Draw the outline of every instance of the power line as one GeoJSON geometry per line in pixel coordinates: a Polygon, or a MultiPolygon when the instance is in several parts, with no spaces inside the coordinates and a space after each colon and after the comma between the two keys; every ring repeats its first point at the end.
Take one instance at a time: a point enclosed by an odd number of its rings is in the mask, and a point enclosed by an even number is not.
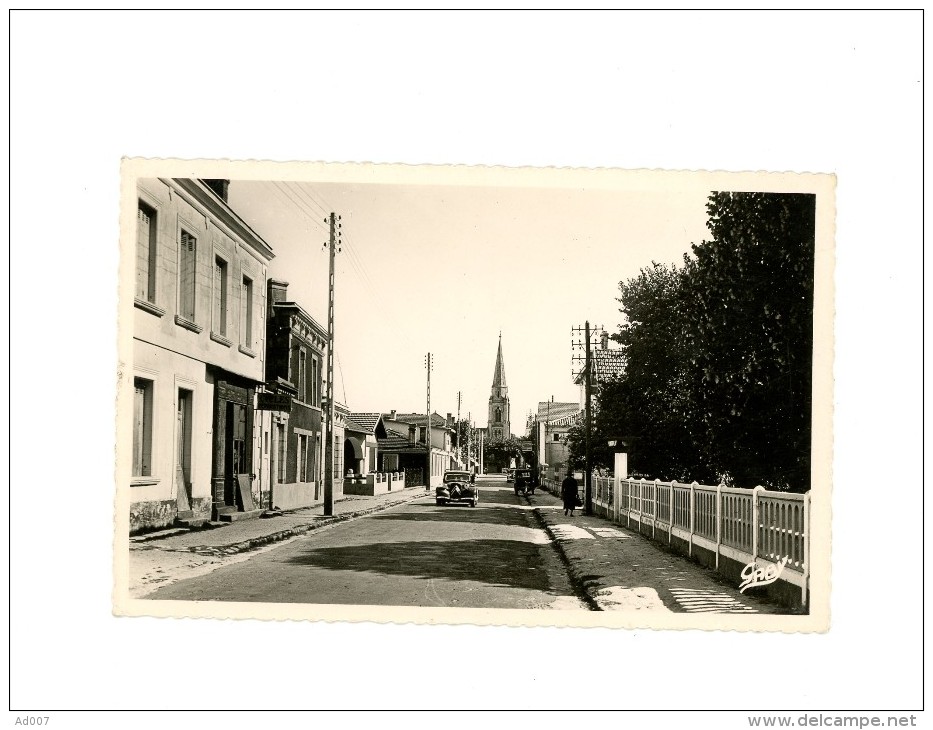
{"type": "Polygon", "coordinates": [[[272,185],[283,192],[291,203],[311,221],[320,227],[324,231],[329,234],[329,229],[325,226],[311,209],[301,201],[294,198],[290,193],[290,189],[284,187],[276,181],[272,181],[272,185]]]}
{"type": "Polygon", "coordinates": [[[312,205],[320,209],[320,215],[325,216],[325,218],[328,213],[327,207],[323,206],[315,199],[298,183],[283,183],[289,186],[289,188],[310,205],[312,205]]]}
{"type": "Polygon", "coordinates": [[[324,232],[329,235],[329,229],[316,217],[310,216],[306,210],[297,206],[294,200],[287,196],[284,190],[280,189],[275,182],[270,182],[271,188],[278,198],[284,202],[287,208],[295,210],[301,217],[306,219],[324,232]]]}

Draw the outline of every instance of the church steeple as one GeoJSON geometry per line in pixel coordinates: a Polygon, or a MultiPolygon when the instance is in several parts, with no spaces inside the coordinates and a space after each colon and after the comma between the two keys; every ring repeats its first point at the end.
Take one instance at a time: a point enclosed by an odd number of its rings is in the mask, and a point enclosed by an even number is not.
{"type": "Polygon", "coordinates": [[[510,409],[502,349],[501,333],[500,331],[497,355],[488,409],[488,432],[491,440],[496,441],[511,438],[509,413],[510,409]]]}
{"type": "Polygon", "coordinates": [[[501,331],[500,333],[497,356],[492,385],[493,391],[499,390],[504,392],[500,393],[500,397],[504,397],[507,392],[507,386],[504,367],[504,361],[502,351],[501,331]]]}

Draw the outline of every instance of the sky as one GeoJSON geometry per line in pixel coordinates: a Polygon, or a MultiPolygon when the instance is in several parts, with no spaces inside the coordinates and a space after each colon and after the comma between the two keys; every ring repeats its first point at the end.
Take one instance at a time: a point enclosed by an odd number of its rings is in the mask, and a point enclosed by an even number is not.
{"type": "Polygon", "coordinates": [[[664,185],[626,182],[621,188],[601,175],[568,175],[564,184],[560,171],[550,171],[543,186],[535,177],[489,176],[490,184],[444,184],[433,169],[429,183],[231,180],[228,202],[271,245],[275,253],[268,275],[289,282],[288,298],[304,307],[323,327],[327,325],[328,228],[324,218],[333,210],[341,217],[342,246],[336,260],[335,309],[335,396],[355,412],[424,412],[426,405],[426,354],[432,352],[431,409],[442,414],[459,412],[480,427],[488,425],[488,403],[500,333],[511,407],[511,432],[523,436],[527,414],[543,400],[580,401],[579,387],[573,383],[572,328],[589,323],[615,333],[619,325],[618,285],[652,262],[675,263],[707,236],[705,203],[710,190],[688,176],[669,172],[664,185]]]}

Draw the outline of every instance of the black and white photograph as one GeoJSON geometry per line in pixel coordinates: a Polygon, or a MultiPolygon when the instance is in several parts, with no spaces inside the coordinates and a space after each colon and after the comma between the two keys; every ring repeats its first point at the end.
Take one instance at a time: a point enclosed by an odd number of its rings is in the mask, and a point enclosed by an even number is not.
{"type": "Polygon", "coordinates": [[[924,10],[9,10],[9,216],[8,620],[10,725],[101,730],[396,723],[415,730],[574,722],[633,728],[922,727],[925,685],[924,591],[929,570],[925,496],[924,10]]]}
{"type": "Polygon", "coordinates": [[[613,171],[199,163],[204,177],[170,177],[179,162],[125,162],[122,329],[131,348],[121,372],[119,491],[128,553],[116,556],[118,612],[164,615],[277,615],[520,624],[664,626],[802,631],[826,629],[829,474],[833,180],[830,176],[613,171]]]}

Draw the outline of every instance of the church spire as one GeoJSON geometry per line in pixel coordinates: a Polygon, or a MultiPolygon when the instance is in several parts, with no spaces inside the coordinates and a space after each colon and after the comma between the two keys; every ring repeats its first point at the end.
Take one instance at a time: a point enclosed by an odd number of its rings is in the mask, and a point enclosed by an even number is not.
{"type": "Polygon", "coordinates": [[[493,391],[507,388],[504,366],[504,362],[502,352],[501,333],[500,331],[497,356],[495,368],[492,385],[493,391]]]}
{"type": "Polygon", "coordinates": [[[511,437],[510,424],[510,407],[504,367],[504,360],[502,352],[501,332],[500,330],[497,355],[495,368],[489,401],[488,435],[492,441],[501,441],[511,437]]]}

